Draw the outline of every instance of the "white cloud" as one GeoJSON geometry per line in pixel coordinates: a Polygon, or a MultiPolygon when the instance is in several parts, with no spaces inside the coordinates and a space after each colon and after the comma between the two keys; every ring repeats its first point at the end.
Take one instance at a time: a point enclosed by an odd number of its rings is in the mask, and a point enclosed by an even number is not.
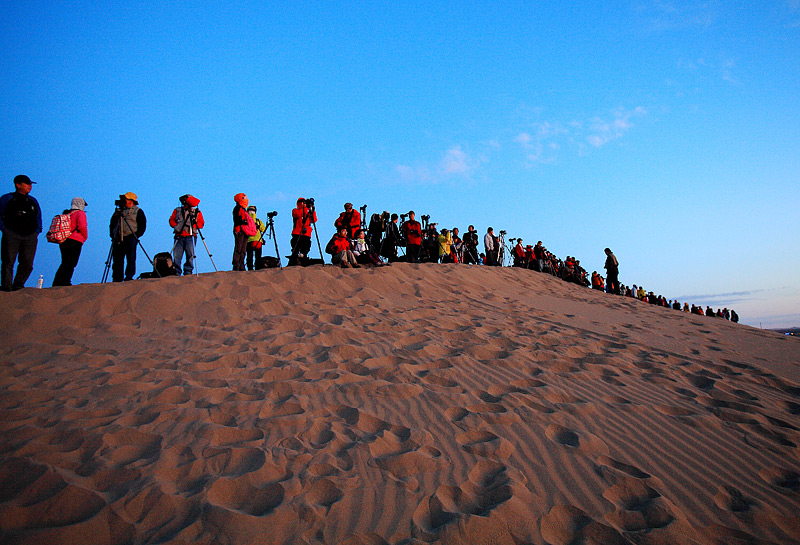
{"type": "Polygon", "coordinates": [[[458,144],[445,151],[441,159],[432,166],[424,163],[416,166],[398,165],[395,169],[403,182],[415,182],[434,183],[456,178],[469,178],[474,171],[489,160],[487,155],[483,154],[474,155],[467,152],[458,144]]]}
{"type": "Polygon", "coordinates": [[[635,126],[630,118],[643,116],[647,113],[645,109],[640,106],[632,110],[618,109],[612,113],[613,119],[608,120],[598,117],[593,118],[589,124],[590,135],[586,136],[586,140],[591,146],[599,148],[611,141],[621,138],[626,133],[635,126]]]}

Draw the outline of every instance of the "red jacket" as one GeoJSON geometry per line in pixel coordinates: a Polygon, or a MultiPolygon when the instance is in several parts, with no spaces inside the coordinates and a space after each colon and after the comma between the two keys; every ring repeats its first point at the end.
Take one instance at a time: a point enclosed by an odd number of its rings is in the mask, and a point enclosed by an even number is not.
{"type": "Polygon", "coordinates": [[[350,243],[348,239],[338,234],[336,234],[333,239],[334,256],[335,255],[342,251],[350,249],[350,243]]]}
{"type": "Polygon", "coordinates": [[[83,244],[88,239],[88,228],[86,215],[84,211],[75,209],[70,211],[69,214],[70,227],[72,231],[68,239],[75,240],[83,244]]]}
{"type": "MultiPolygon", "coordinates": [[[[174,209],[169,221],[169,225],[174,228],[178,227],[180,224],[184,224],[181,232],[178,236],[196,236],[196,231],[192,228],[193,226],[188,225],[188,221],[184,222],[184,218],[183,216],[187,210],[181,206],[174,209]]],[[[202,213],[199,209],[196,209],[196,215],[194,225],[199,229],[204,228],[204,219],[202,213]]]]}
{"type": "Polygon", "coordinates": [[[409,245],[421,245],[422,237],[421,224],[414,220],[408,220],[404,225],[404,234],[409,245]]]}
{"type": "Polygon", "coordinates": [[[359,230],[361,225],[361,216],[359,211],[355,209],[342,212],[335,222],[334,224],[336,228],[337,232],[343,227],[346,227],[348,231],[348,236],[354,237],[355,232],[359,230]]]}
{"type": "Polygon", "coordinates": [[[303,220],[303,216],[308,213],[308,208],[303,204],[292,210],[293,228],[291,235],[311,236],[312,232],[311,224],[312,222],[316,223],[317,219],[316,212],[314,211],[306,217],[305,223],[303,220]]]}

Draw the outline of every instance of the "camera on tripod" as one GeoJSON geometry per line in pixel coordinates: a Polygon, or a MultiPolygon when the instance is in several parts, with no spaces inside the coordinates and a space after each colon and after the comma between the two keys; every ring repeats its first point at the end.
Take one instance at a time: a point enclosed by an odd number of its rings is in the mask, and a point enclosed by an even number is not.
{"type": "Polygon", "coordinates": [[[303,204],[307,206],[308,207],[313,207],[315,202],[315,199],[313,198],[303,199],[303,204]]]}
{"type": "Polygon", "coordinates": [[[421,218],[422,221],[425,222],[429,222],[430,218],[430,215],[422,215],[421,218]]]}
{"type": "Polygon", "coordinates": [[[362,216],[366,216],[366,212],[367,206],[365,203],[364,205],[359,208],[361,209],[359,209],[362,215],[362,216]]]}
{"type": "Polygon", "coordinates": [[[507,233],[507,231],[505,230],[501,230],[500,233],[502,235],[506,235],[507,233]]]}
{"type": "Polygon", "coordinates": [[[114,201],[116,208],[121,209],[125,207],[125,199],[119,199],[114,201]]]}
{"type": "Polygon", "coordinates": [[[271,219],[278,215],[278,212],[276,211],[271,211],[273,212],[268,212],[267,215],[268,218],[271,219]]]}
{"type": "Polygon", "coordinates": [[[402,222],[405,222],[407,217],[408,217],[408,214],[400,214],[400,219],[401,217],[402,222]]]}
{"type": "Polygon", "coordinates": [[[511,238],[510,237],[509,242],[513,244],[514,242],[518,240],[518,238],[511,238]]]}

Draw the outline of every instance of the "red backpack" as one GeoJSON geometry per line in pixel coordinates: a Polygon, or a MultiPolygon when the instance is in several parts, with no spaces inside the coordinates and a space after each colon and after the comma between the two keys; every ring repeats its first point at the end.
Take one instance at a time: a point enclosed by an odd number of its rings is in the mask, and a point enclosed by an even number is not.
{"type": "Polygon", "coordinates": [[[50,228],[46,234],[46,238],[48,242],[59,244],[66,240],[71,235],[73,231],[71,227],[70,217],[69,213],[55,215],[51,223],[50,228]]]}

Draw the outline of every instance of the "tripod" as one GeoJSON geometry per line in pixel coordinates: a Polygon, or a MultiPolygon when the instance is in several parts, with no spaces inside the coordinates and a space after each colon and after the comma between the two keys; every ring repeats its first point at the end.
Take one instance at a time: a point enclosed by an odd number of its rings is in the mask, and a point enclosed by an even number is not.
{"type": "MultiPolygon", "coordinates": [[[[324,259],[324,255],[322,251],[317,229],[316,224],[314,199],[307,199],[305,205],[306,210],[301,219],[301,225],[305,225],[308,220],[310,220],[316,240],[323,267],[325,264],[324,259]]],[[[298,234],[298,238],[294,240],[292,247],[289,265],[297,264],[297,246],[300,240],[300,236],[298,234]]]]}
{"type": "Polygon", "coordinates": [[[277,240],[274,227],[274,216],[277,215],[277,212],[272,213],[267,213],[267,226],[265,230],[261,235],[259,239],[260,244],[263,240],[264,236],[266,233],[269,240],[271,238],[274,242],[276,256],[278,260],[279,268],[282,269],[282,264],[278,247],[277,240]]]}
{"type": "Polygon", "coordinates": [[[122,240],[121,235],[119,241],[116,240],[118,235],[120,234],[122,222],[124,221],[136,241],[137,245],[141,248],[156,273],[161,277],[152,260],[142,244],[140,240],[131,227],[124,215],[122,215],[122,209],[118,206],[115,213],[120,215],[120,221],[115,226],[112,238],[112,242],[109,251],[107,259],[105,263],[105,268],[102,277],[101,283],[106,283],[111,265],[112,261],[114,244],[122,240]]]}
{"type": "Polygon", "coordinates": [[[505,232],[501,230],[499,238],[499,243],[497,263],[498,266],[505,266],[504,262],[505,260],[506,247],[505,240],[505,232]]]}
{"type": "MultiPolygon", "coordinates": [[[[191,229],[195,230],[200,236],[202,242],[211,261],[215,272],[219,272],[214,262],[213,257],[206,243],[205,238],[200,229],[196,223],[197,211],[192,210],[188,215],[184,215],[184,217],[180,227],[177,231],[175,237],[175,242],[171,254],[174,260],[175,251],[180,240],[180,233],[182,233],[186,223],[187,219],[191,221],[191,229]]],[[[196,266],[195,268],[195,274],[198,273],[196,266]]],[[[196,245],[196,236],[195,238],[195,247],[196,245]]],[[[175,264],[176,268],[179,264],[175,264]]],[[[196,251],[194,256],[196,258],[196,251]]]]}

